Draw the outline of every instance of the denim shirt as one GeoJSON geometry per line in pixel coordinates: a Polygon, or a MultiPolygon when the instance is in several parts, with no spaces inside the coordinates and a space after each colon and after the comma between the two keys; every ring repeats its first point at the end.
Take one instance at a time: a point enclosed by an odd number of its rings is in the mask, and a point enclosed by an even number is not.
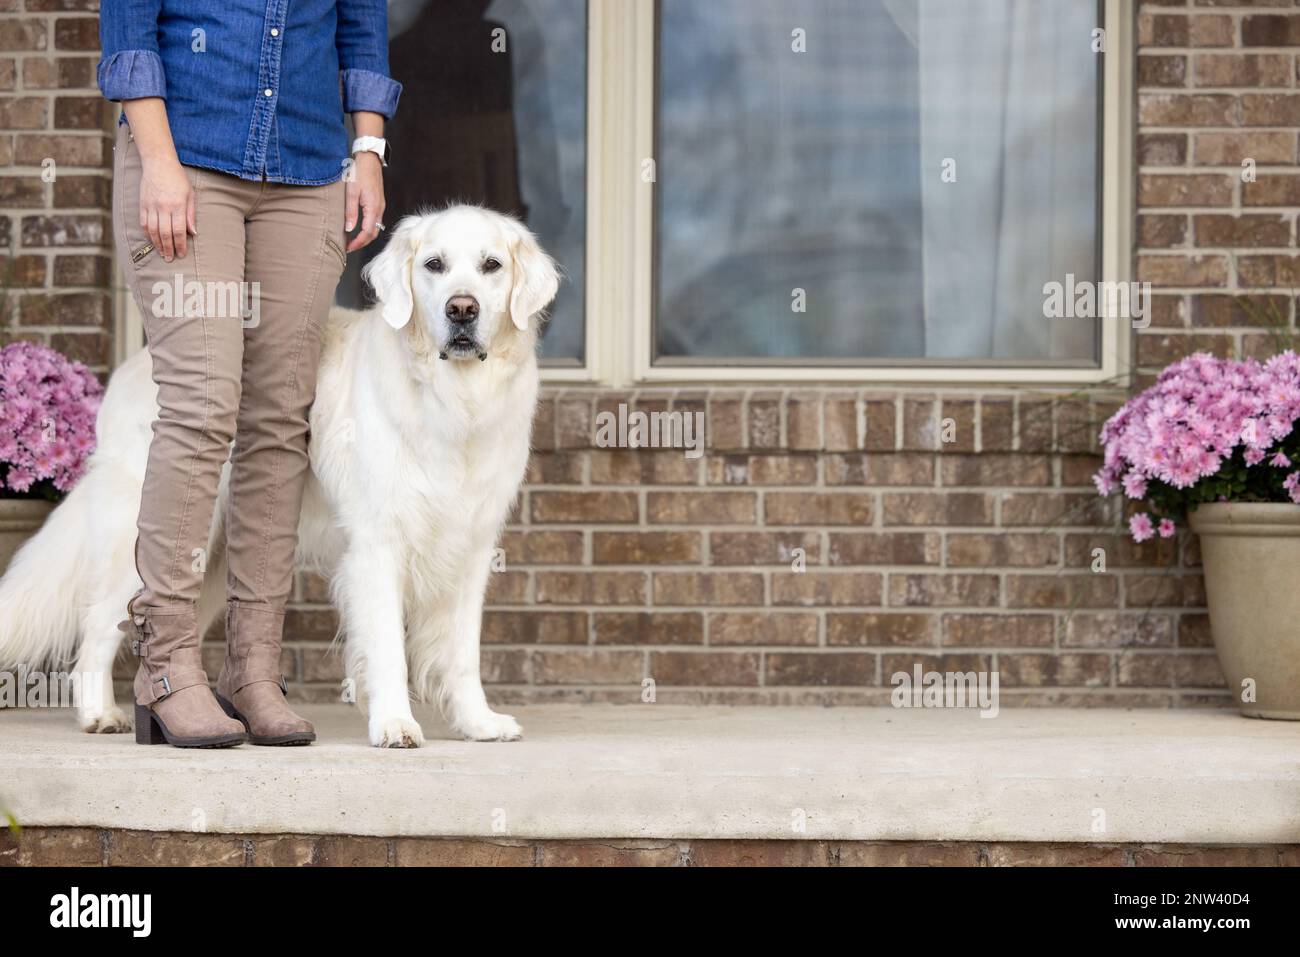
{"type": "Polygon", "coordinates": [[[343,113],[368,110],[392,118],[402,87],[388,76],[386,0],[102,0],[100,22],[102,57],[98,66],[98,86],[109,100],[162,97],[180,162],[248,179],[318,186],[341,179],[350,151],[343,113]]]}

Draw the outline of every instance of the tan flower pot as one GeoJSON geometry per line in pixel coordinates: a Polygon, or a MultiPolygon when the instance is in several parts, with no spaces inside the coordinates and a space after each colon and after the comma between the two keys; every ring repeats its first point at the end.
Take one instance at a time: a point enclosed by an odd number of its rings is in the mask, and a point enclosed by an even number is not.
{"type": "Polygon", "coordinates": [[[1191,515],[1191,527],[1200,537],[1212,632],[1222,669],[1244,716],[1300,721],[1300,504],[1213,503],[1200,506],[1191,515]],[[1254,680],[1253,702],[1243,692],[1248,680],[1254,680]]]}
{"type": "Polygon", "coordinates": [[[6,570],[13,555],[41,526],[48,515],[54,508],[54,503],[42,500],[10,499],[0,499],[0,575],[6,570]]]}

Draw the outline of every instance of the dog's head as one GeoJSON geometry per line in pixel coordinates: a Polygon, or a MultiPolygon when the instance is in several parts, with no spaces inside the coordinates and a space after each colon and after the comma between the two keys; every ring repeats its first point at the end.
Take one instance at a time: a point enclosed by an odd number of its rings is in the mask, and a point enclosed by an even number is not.
{"type": "Polygon", "coordinates": [[[557,294],[559,278],[555,263],[541,248],[533,234],[514,218],[482,208],[463,205],[404,217],[394,229],[384,250],[367,266],[363,274],[376,294],[385,321],[398,330],[414,319],[442,360],[486,359],[496,344],[513,331],[528,332],[530,320],[547,306],[557,294]]]}

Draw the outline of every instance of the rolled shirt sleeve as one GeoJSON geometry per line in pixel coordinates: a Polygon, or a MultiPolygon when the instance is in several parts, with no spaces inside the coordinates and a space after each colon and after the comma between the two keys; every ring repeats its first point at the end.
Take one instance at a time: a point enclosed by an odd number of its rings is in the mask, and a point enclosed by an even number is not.
{"type": "Polygon", "coordinates": [[[385,0],[337,0],[338,20],[336,42],[341,70],[344,112],[371,111],[390,119],[395,114],[402,86],[390,78],[387,55],[387,5],[385,0]]]}
{"type": "Polygon", "coordinates": [[[166,80],[157,40],[158,22],[161,0],[101,0],[99,25],[102,56],[97,68],[98,85],[106,98],[116,101],[149,97],[166,98],[166,80]]]}
{"type": "Polygon", "coordinates": [[[368,111],[378,113],[389,119],[395,114],[398,101],[402,88],[401,84],[382,74],[360,69],[343,69],[342,74],[343,96],[345,112],[368,111]]]}
{"type": "Polygon", "coordinates": [[[97,78],[99,87],[106,99],[120,101],[150,97],[166,98],[166,84],[162,61],[156,52],[145,50],[127,50],[106,56],[98,63],[97,78]]]}

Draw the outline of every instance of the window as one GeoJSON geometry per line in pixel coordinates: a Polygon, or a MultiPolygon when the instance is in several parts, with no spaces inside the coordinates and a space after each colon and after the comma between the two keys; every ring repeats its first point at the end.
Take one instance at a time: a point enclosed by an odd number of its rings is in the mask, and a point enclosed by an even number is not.
{"type": "Polygon", "coordinates": [[[657,27],[655,273],[655,362],[725,359],[734,362],[1096,360],[1096,321],[1045,321],[1042,285],[1059,277],[1095,281],[1099,197],[1096,154],[1100,59],[1089,46],[1098,11],[1090,0],[731,0],[660,0],[657,27]]]}
{"type": "MultiPolygon", "coordinates": [[[[391,0],[391,62],[406,91],[389,133],[396,158],[386,180],[391,214],[452,200],[483,202],[524,217],[563,267],[565,278],[541,347],[549,379],[603,383],[741,381],[1090,382],[1117,374],[1127,338],[1118,319],[1046,319],[1044,284],[1127,279],[1129,251],[1131,44],[1133,10],[1118,0],[391,0]]],[[[339,301],[361,304],[360,263],[351,263],[339,301]]]]}

